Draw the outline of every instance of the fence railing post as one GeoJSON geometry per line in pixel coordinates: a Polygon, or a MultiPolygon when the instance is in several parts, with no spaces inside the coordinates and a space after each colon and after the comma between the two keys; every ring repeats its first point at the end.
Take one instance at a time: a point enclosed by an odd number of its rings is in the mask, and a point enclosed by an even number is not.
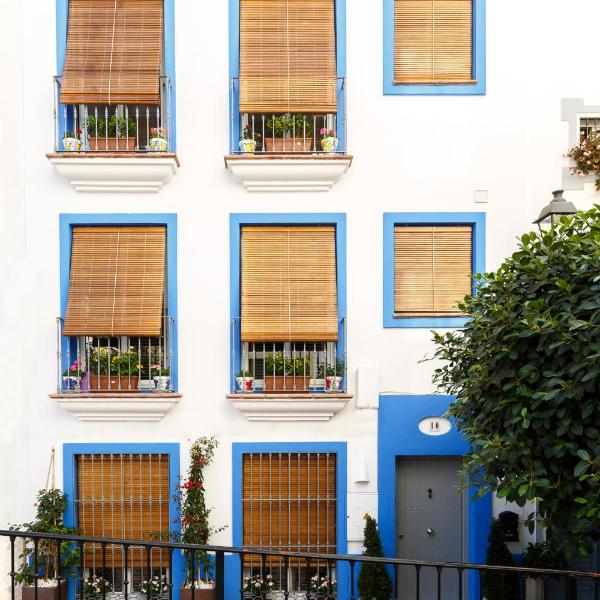
{"type": "Polygon", "coordinates": [[[224,553],[221,551],[217,551],[216,554],[215,564],[216,578],[215,584],[216,586],[216,600],[224,600],[225,575],[224,564],[224,553]]]}

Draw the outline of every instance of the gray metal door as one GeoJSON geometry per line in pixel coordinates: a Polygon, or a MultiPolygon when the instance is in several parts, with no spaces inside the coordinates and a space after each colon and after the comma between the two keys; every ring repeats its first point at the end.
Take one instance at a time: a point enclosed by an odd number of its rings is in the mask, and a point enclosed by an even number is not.
{"type": "MultiPolygon", "coordinates": [[[[461,562],[464,558],[466,513],[465,506],[466,493],[457,493],[458,487],[457,473],[461,463],[460,458],[401,458],[397,464],[397,556],[404,559],[449,562],[461,562]]],[[[398,575],[398,597],[407,600],[416,600],[416,572],[414,567],[400,567],[398,575]]],[[[422,567],[420,574],[420,600],[433,600],[437,598],[437,573],[435,568],[422,567]]],[[[458,599],[458,573],[451,569],[443,569],[441,577],[441,598],[458,599]]]]}

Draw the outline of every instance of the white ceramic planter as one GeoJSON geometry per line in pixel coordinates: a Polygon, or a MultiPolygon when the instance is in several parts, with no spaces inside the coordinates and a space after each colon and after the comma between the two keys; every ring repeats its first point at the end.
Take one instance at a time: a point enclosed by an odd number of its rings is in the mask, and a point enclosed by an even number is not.
{"type": "Polygon", "coordinates": [[[252,139],[241,139],[239,143],[239,148],[242,153],[253,153],[255,150],[257,145],[256,140],[252,139]]]}
{"type": "Polygon", "coordinates": [[[80,391],[80,387],[81,377],[75,376],[62,376],[62,386],[64,391],[80,391]]]}
{"type": "Polygon", "coordinates": [[[243,392],[252,391],[253,377],[249,376],[244,377],[238,376],[236,380],[239,391],[243,392]]]}
{"type": "Polygon", "coordinates": [[[165,391],[169,389],[170,377],[171,376],[154,376],[153,379],[155,383],[155,389],[165,391]]]}
{"type": "Polygon", "coordinates": [[[166,152],[168,148],[168,142],[165,138],[159,137],[150,138],[149,142],[150,150],[158,152],[166,152]]]}
{"type": "Polygon", "coordinates": [[[336,137],[329,136],[331,137],[325,137],[321,139],[321,147],[324,152],[331,153],[335,152],[337,150],[339,139],[336,137]]]}
{"type": "Polygon", "coordinates": [[[341,387],[342,379],[344,379],[340,376],[326,376],[326,391],[340,391],[341,387]]]}
{"type": "Polygon", "coordinates": [[[83,142],[80,139],[72,137],[65,137],[62,141],[64,150],[70,152],[79,151],[83,142]]]}

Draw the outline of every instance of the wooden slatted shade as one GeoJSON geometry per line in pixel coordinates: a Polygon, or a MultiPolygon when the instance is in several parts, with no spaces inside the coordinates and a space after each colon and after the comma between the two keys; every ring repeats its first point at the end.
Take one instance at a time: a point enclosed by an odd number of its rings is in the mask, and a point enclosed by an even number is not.
{"type": "Polygon", "coordinates": [[[63,331],[63,335],[97,335],[160,336],[162,331],[165,279],[166,229],[163,225],[146,227],[74,227],[72,233],[72,243],[69,290],[67,308],[63,331]]]}
{"type": "Polygon", "coordinates": [[[453,83],[475,83],[472,74],[472,48],[473,0],[395,0],[394,25],[394,83],[402,84],[453,83]]]}
{"type": "Polygon", "coordinates": [[[335,226],[243,226],[241,236],[241,340],[245,342],[336,341],[338,336],[335,226]]]}
{"type": "MultiPolygon", "coordinates": [[[[332,453],[254,453],[243,455],[243,545],[248,546],[301,552],[336,553],[336,518],[337,510],[336,487],[336,455],[332,453]]],[[[260,565],[260,558],[246,556],[246,564],[260,565]]]]}
{"type": "Polygon", "coordinates": [[[240,113],[332,113],[337,111],[336,89],[335,0],[240,0],[240,113]]]}
{"type": "MultiPolygon", "coordinates": [[[[164,539],[170,528],[169,503],[171,492],[169,485],[169,456],[165,454],[84,454],[76,456],[76,485],[77,495],[75,499],[79,532],[84,536],[104,537],[137,540],[153,540],[164,539]]],[[[106,557],[107,567],[121,567],[124,563],[123,550],[118,546],[107,546],[106,557]]],[[[86,544],[84,558],[88,566],[93,562],[99,567],[102,560],[102,550],[100,544],[86,544]]],[[[133,567],[146,565],[146,551],[137,547],[131,549],[128,559],[128,566],[133,567]]],[[[168,567],[168,552],[152,549],[151,562],[153,567],[168,567]]]]}
{"type": "Polygon", "coordinates": [[[157,105],[160,101],[159,81],[163,51],[163,0],[69,0],[66,53],[61,84],[61,102],[67,104],[122,104],[131,103],[157,105]]]}
{"type": "Polygon", "coordinates": [[[472,279],[472,230],[470,226],[396,226],[394,234],[394,314],[398,317],[443,316],[456,316],[462,314],[457,307],[457,303],[471,293],[472,279]]]}

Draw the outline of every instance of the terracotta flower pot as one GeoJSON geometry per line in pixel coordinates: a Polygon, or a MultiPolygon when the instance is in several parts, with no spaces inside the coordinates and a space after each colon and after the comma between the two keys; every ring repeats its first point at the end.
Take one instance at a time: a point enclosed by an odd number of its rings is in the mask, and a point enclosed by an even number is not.
{"type": "Polygon", "coordinates": [[[305,138],[300,137],[292,138],[293,137],[285,138],[275,138],[265,135],[264,143],[267,152],[311,152],[313,149],[313,138],[308,136],[305,138]]]}
{"type": "Polygon", "coordinates": [[[265,376],[265,392],[274,391],[305,391],[309,389],[309,382],[311,381],[308,373],[307,376],[299,375],[294,376],[292,375],[278,375],[274,376],[270,375],[265,376]]]}
{"type": "Polygon", "coordinates": [[[110,137],[106,138],[101,136],[88,136],[88,143],[90,151],[134,151],[136,146],[136,138],[135,135],[128,138],[124,137],[110,137]]]}
{"type": "MultiPolygon", "coordinates": [[[[194,588],[194,600],[216,600],[216,592],[215,588],[209,589],[202,589],[194,588]]],[[[180,600],[192,600],[192,588],[180,588],[180,600]]]]}
{"type": "Polygon", "coordinates": [[[92,392],[99,391],[103,392],[108,391],[136,391],[138,387],[138,376],[136,375],[129,376],[107,375],[96,375],[90,374],[89,379],[89,391],[92,392]]]}
{"type": "MultiPolygon", "coordinates": [[[[58,600],[59,596],[59,586],[47,587],[38,586],[37,591],[37,600],[58,600]]],[[[22,591],[22,600],[35,600],[35,586],[23,586],[22,591]]],[[[67,600],[67,582],[63,580],[60,584],[60,600],[67,600]]]]}

